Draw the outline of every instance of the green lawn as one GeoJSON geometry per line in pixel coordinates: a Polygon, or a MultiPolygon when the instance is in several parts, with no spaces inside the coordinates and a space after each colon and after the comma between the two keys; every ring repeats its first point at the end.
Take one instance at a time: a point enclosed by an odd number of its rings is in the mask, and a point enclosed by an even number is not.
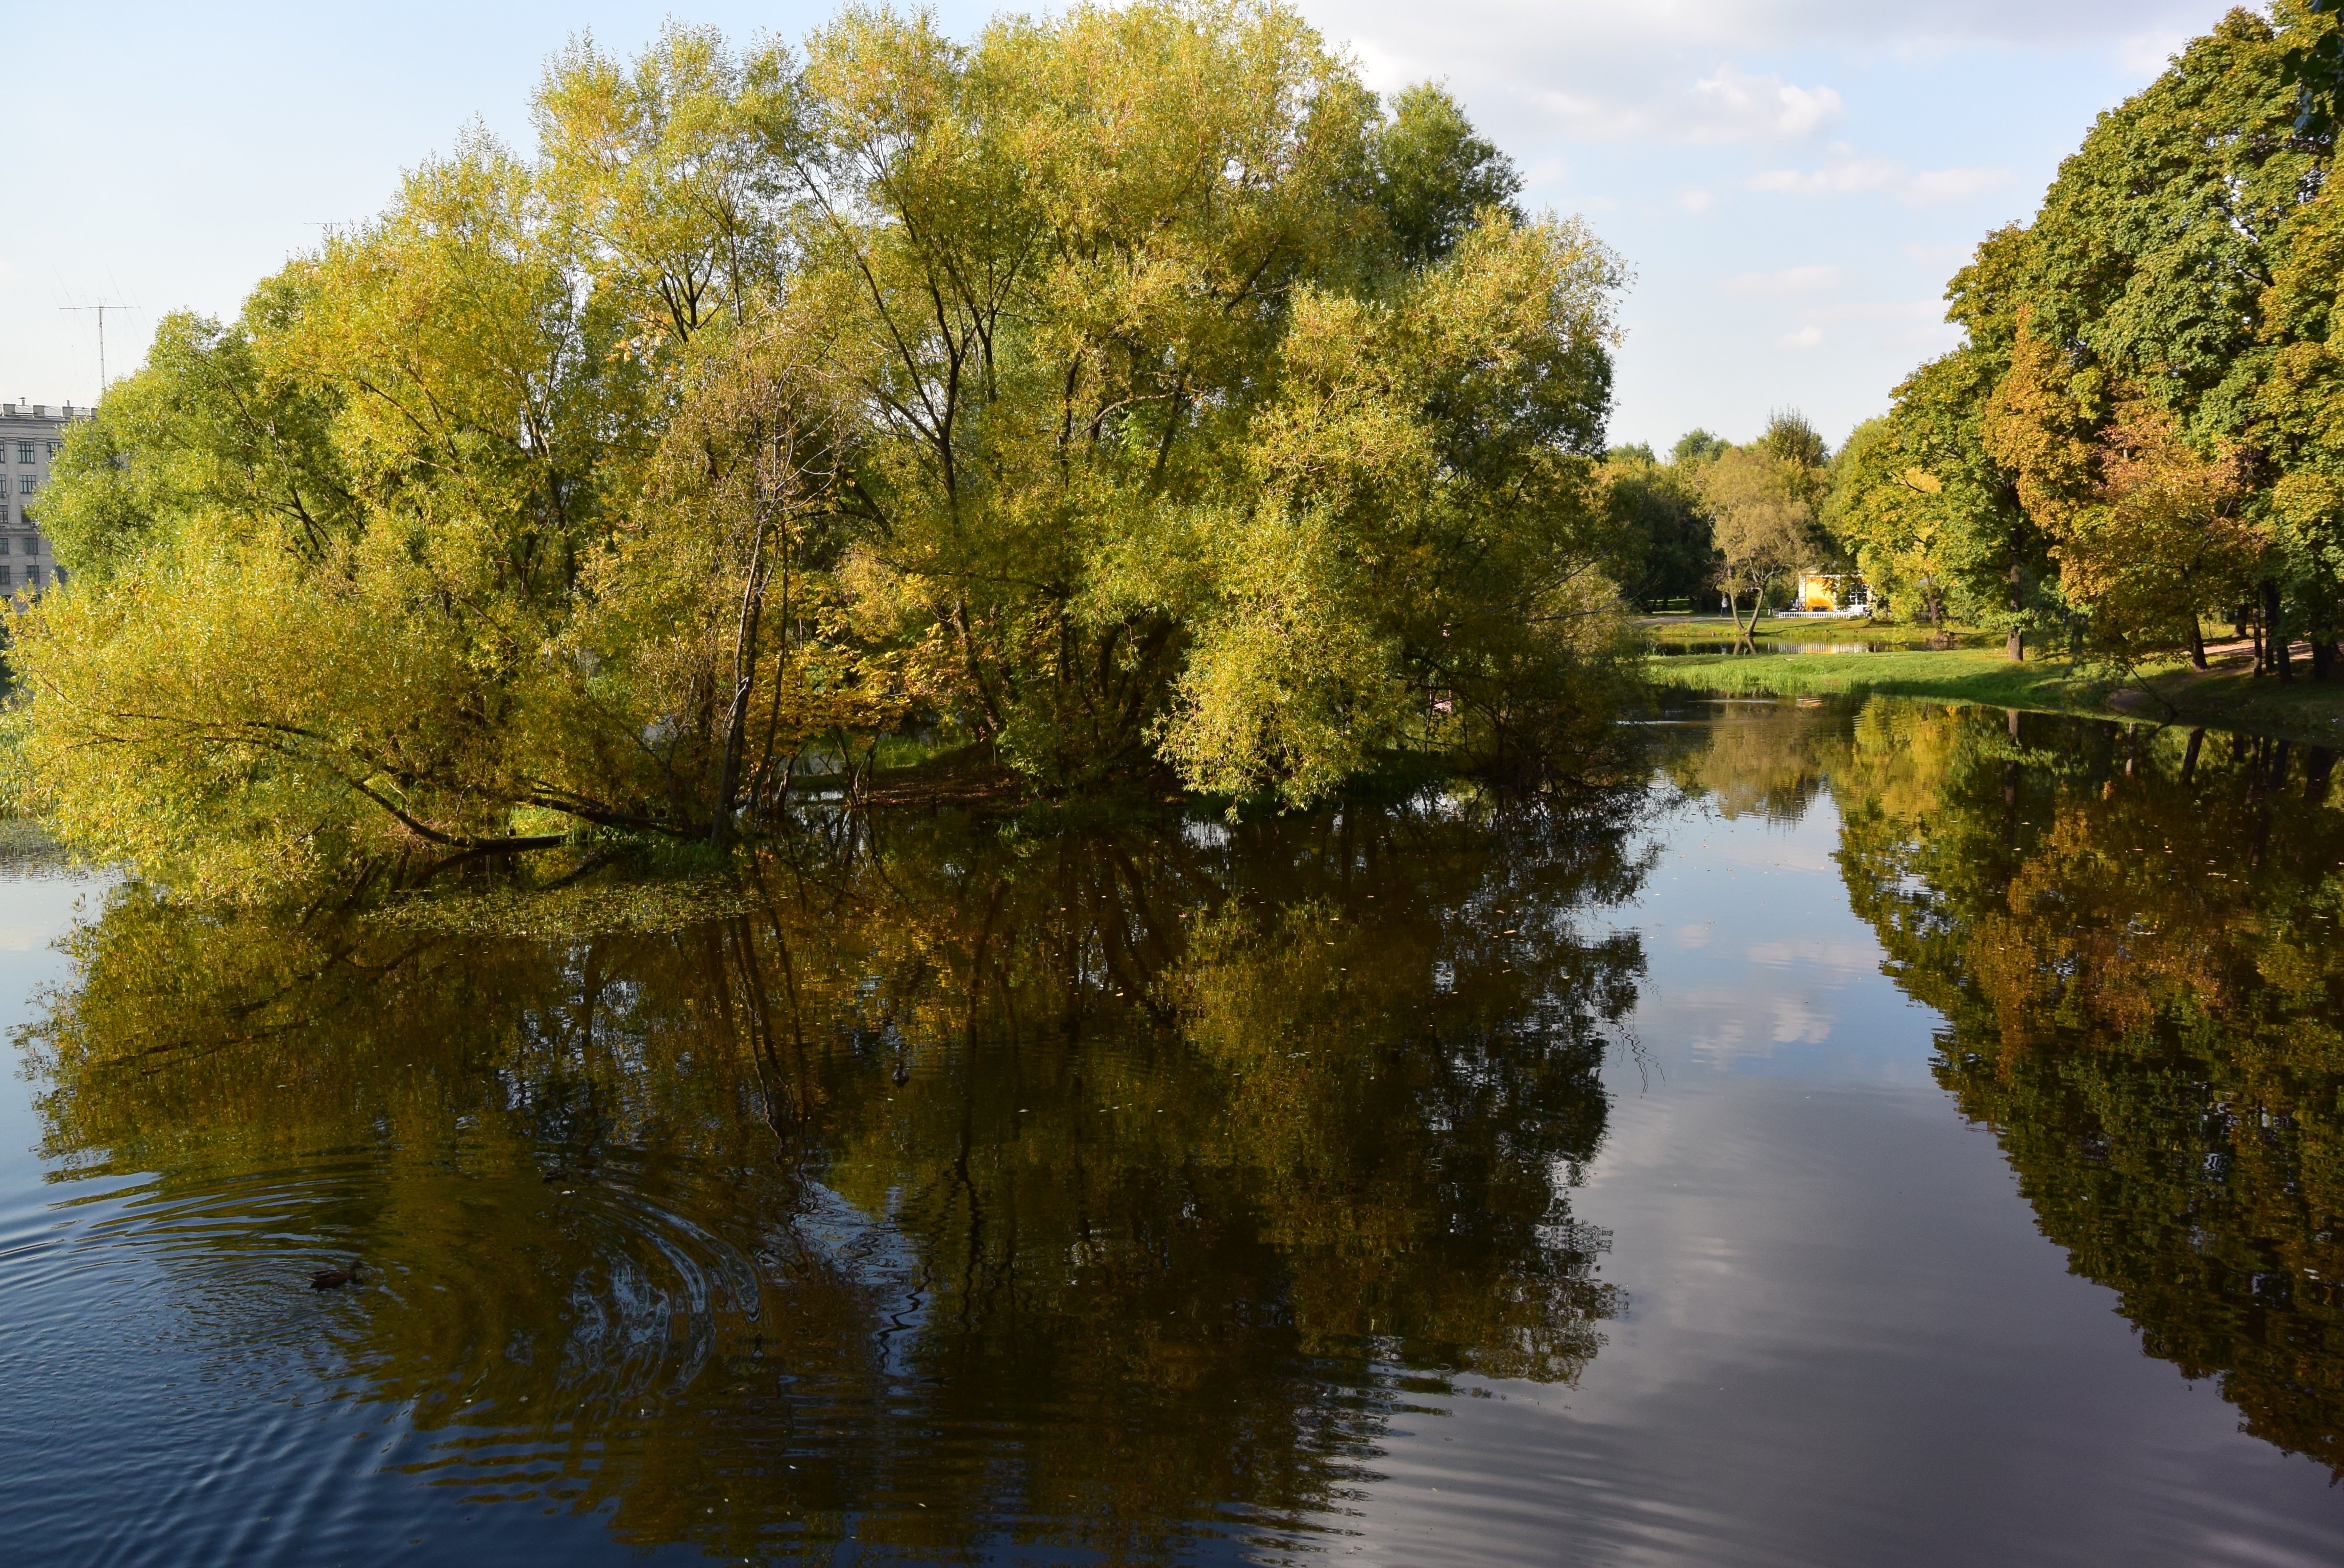
{"type": "Polygon", "coordinates": [[[1872,693],[2026,710],[2142,719],[2233,729],[2334,746],[2344,746],[2344,682],[2312,683],[2299,665],[2294,683],[2253,678],[2240,660],[2201,673],[2173,664],[2148,673],[2146,689],[2117,681],[2106,671],[2058,659],[2033,659],[2012,664],[1997,650],[1961,649],[1951,651],[1898,651],[1856,654],[1656,655],[1645,661],[1647,677],[1658,684],[1729,695],[1768,694],[1793,696],[1872,693]]]}
{"type": "MultiPolygon", "coordinates": [[[[1758,622],[1753,640],[1761,645],[1863,642],[1876,646],[1923,647],[1948,636],[1963,646],[2001,645],[1999,636],[1955,627],[1940,630],[1925,626],[1840,618],[1769,617],[1758,622]]],[[[1734,637],[1733,622],[1726,616],[1672,613],[1637,617],[1636,627],[1648,642],[1664,647],[1729,642],[1734,637]]]]}

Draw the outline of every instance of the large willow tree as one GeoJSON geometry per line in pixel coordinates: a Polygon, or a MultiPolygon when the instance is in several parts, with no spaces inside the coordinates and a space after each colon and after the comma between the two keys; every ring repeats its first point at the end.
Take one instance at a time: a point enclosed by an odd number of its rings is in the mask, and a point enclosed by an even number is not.
{"type": "Polygon", "coordinates": [[[889,733],[984,744],[1040,788],[1062,789],[1167,763],[1197,788],[1304,802],[1399,745],[1516,757],[1567,736],[1605,677],[1611,590],[1596,470],[1609,396],[1614,259],[1578,225],[1523,216],[1511,167],[1437,88],[1380,103],[1298,17],[1275,5],[1147,4],[996,21],[971,46],[890,11],[848,10],[796,51],[675,27],[631,63],[578,42],[550,66],[530,160],[476,137],[410,175],[391,207],[264,282],[233,323],[178,317],[64,454],[45,517],[75,582],[20,622],[13,748],[19,794],[93,850],[223,886],[275,881],[407,847],[529,845],[591,823],[721,840],[776,804],[808,758],[855,758],[889,733]]]}

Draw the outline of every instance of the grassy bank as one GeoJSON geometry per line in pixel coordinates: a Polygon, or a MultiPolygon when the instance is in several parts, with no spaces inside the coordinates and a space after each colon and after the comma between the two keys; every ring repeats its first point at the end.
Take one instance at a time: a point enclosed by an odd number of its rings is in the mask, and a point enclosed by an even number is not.
{"type": "MultiPolygon", "coordinates": [[[[1772,617],[1760,621],[1753,639],[1761,647],[1823,643],[1863,643],[1876,648],[1925,648],[1948,641],[1962,647],[2000,645],[2000,636],[1959,627],[1936,627],[1834,617],[1772,617]]],[[[1637,617],[1636,629],[1652,646],[1670,648],[1733,642],[1735,632],[1733,622],[1726,616],[1674,613],[1637,617]]]]}
{"type": "Polygon", "coordinates": [[[1814,695],[1867,693],[2020,709],[2219,727],[2333,746],[2344,746],[2344,682],[2312,683],[2301,671],[2291,683],[2253,677],[2244,661],[2228,661],[2202,673],[2180,664],[2157,668],[2138,683],[2122,682],[2105,670],[2057,659],[2031,659],[2013,664],[1997,651],[1964,649],[1944,652],[1896,651],[1857,654],[1682,655],[1652,657],[1645,662],[1646,675],[1656,684],[1729,695],[1814,695]]]}

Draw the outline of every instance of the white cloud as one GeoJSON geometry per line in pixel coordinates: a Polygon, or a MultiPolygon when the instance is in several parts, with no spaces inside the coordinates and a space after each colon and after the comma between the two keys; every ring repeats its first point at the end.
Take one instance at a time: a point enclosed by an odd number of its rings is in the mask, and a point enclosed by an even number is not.
{"type": "Polygon", "coordinates": [[[1528,93],[1528,101],[1538,113],[1541,130],[1557,130],[1586,140],[1657,135],[1667,116],[1660,113],[1653,100],[1665,89],[1654,82],[1641,97],[1619,99],[1594,93],[1575,93],[1557,88],[1528,93]]]}
{"type": "Polygon", "coordinates": [[[1880,963],[1880,950],[1868,943],[1843,940],[1825,940],[1810,936],[1755,944],[1745,949],[1745,957],[1753,964],[1774,968],[1785,968],[1803,964],[1814,965],[1844,977],[1873,972],[1880,963]]]}
{"type": "MultiPolygon", "coordinates": [[[[1821,1044],[1830,1039],[1835,1022],[1834,1012],[1817,996],[1768,991],[1757,986],[1739,988],[1703,988],[1680,999],[1668,1023],[1682,1031],[1691,1054],[1713,1066],[1729,1066],[1738,1059],[1764,1059],[1779,1047],[1798,1043],[1821,1044]]],[[[1661,1020],[1652,1018],[1645,1026],[1653,1028],[1661,1020]]]]}
{"type": "Polygon", "coordinates": [[[1770,297],[1784,297],[1809,294],[1839,287],[1844,278],[1843,269],[1832,265],[1798,266],[1770,272],[1746,272],[1726,278],[1720,286],[1724,291],[1734,294],[1770,297]]]}
{"type": "Polygon", "coordinates": [[[1775,339],[1776,348],[1796,349],[1816,348],[1827,340],[1843,347],[1860,343],[1892,352],[1900,364],[1941,353],[1959,341],[1961,330],[1945,321],[1943,300],[1925,298],[1901,300],[1840,300],[1809,301],[1799,308],[1796,318],[1802,324],[1800,329],[1775,339]]]}
{"type": "Polygon", "coordinates": [[[1575,48],[1612,51],[1624,45],[1693,50],[1777,50],[1818,45],[1914,51],[1966,45],[2030,49],[2094,47],[2108,50],[2124,65],[2156,72],[2181,40],[2211,25],[2224,10],[2222,0],[1908,0],[1887,5],[1877,0],[1582,0],[1564,7],[1544,0],[1450,0],[1437,8],[1387,0],[1304,0],[1304,8],[1330,35],[1376,43],[1359,51],[1370,66],[1409,71],[1419,58],[1483,53],[1538,69],[1575,48]]]}
{"type": "MultiPolygon", "coordinates": [[[[1630,59],[1581,87],[1549,86],[1524,95],[1553,128],[1584,138],[1635,137],[1711,145],[1758,140],[1794,140],[1814,135],[1844,119],[1846,110],[1839,93],[1829,86],[1800,86],[1774,75],[1752,76],[1727,63],[1688,85],[1669,65],[1630,59]]],[[[1525,73],[1508,69],[1497,76],[1500,90],[1519,84],[1525,73]]]]}
{"type": "Polygon", "coordinates": [[[1848,116],[1843,85],[1822,85],[1810,73],[1866,70],[1884,57],[1908,63],[1953,55],[2089,56],[2146,81],[2178,43],[2215,24],[2228,0],[1452,0],[1434,8],[1387,0],[1302,0],[1303,8],[1329,38],[1350,47],[1371,86],[1388,91],[1421,79],[1443,79],[1503,146],[1556,137],[1712,144],[1802,137],[1826,132],[1848,116]],[[1756,55],[1782,76],[1747,68],[1756,55]]]}
{"type": "Polygon", "coordinates": [[[2009,182],[2010,171],[1997,168],[1959,168],[1915,173],[1900,161],[1859,157],[1843,143],[1831,147],[1831,162],[1813,169],[1778,168],[1760,172],[1748,181],[1751,189],[1814,198],[1882,191],[1914,207],[1969,199],[2009,182]]]}
{"type": "Polygon", "coordinates": [[[1681,192],[1675,198],[1676,205],[1689,213],[1699,214],[1706,211],[1713,205],[1714,197],[1709,191],[1699,189],[1688,189],[1681,192]]]}
{"type": "Polygon", "coordinates": [[[1904,165],[1888,160],[1848,158],[1827,167],[1809,170],[1778,169],[1764,171],[1750,177],[1750,188],[1763,192],[1811,197],[1845,195],[1877,189],[1892,185],[1908,173],[1904,165]]]}
{"type": "Polygon", "coordinates": [[[1525,187],[1534,188],[1559,182],[1566,176],[1567,168],[1562,159],[1554,157],[1534,161],[1524,172],[1525,187]]]}
{"type": "Polygon", "coordinates": [[[1923,206],[1969,199],[2007,184],[2011,177],[2010,170],[1999,168],[1959,168],[1916,174],[1906,181],[1899,195],[1911,205],[1923,206]]]}
{"type": "Polygon", "coordinates": [[[1844,119],[1846,109],[1837,91],[1828,86],[1805,88],[1788,84],[1778,76],[1752,76],[1725,63],[1692,86],[1698,111],[1684,135],[1696,142],[1734,141],[1763,137],[1801,138],[1844,119]]]}

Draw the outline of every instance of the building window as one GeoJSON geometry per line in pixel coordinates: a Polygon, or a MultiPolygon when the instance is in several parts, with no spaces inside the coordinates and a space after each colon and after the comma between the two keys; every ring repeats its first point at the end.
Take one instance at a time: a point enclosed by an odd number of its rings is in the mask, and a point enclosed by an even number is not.
{"type": "Polygon", "coordinates": [[[13,569],[5,565],[0,565],[0,590],[8,589],[12,585],[13,569]]]}
{"type": "Polygon", "coordinates": [[[66,573],[63,567],[54,567],[51,572],[55,585],[61,587],[66,582],[66,573]]]}
{"type": "Polygon", "coordinates": [[[20,465],[29,465],[35,462],[34,442],[28,441],[19,441],[17,445],[18,461],[20,465]]]}
{"type": "Polygon", "coordinates": [[[37,555],[41,553],[39,537],[35,535],[27,538],[25,542],[24,553],[30,555],[37,555]]]}
{"type": "Polygon", "coordinates": [[[36,479],[31,475],[20,475],[18,487],[20,494],[29,496],[35,492],[36,479]]]}

